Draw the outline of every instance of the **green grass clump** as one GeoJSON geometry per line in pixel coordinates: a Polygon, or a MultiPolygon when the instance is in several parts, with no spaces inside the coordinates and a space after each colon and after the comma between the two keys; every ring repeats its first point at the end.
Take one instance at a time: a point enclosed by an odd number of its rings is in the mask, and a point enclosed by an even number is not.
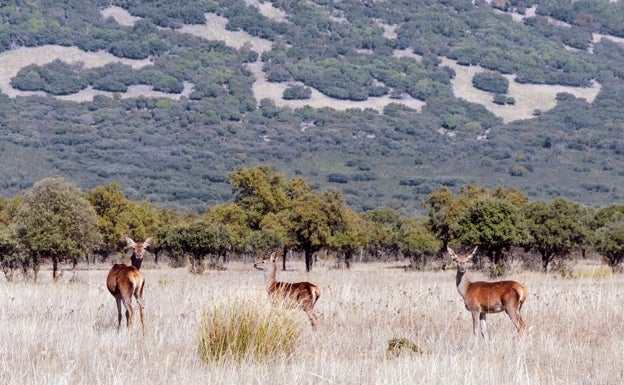
{"type": "Polygon", "coordinates": [[[402,338],[393,338],[388,341],[388,346],[386,350],[386,354],[388,358],[395,358],[404,355],[419,355],[423,353],[422,349],[415,343],[406,338],[400,337],[402,338]]]}
{"type": "Polygon", "coordinates": [[[228,303],[217,305],[211,310],[204,313],[199,334],[199,355],[205,363],[224,363],[249,361],[262,362],[278,356],[283,357],[293,353],[297,345],[302,328],[294,309],[289,309],[279,306],[272,306],[266,301],[235,299],[228,303]]]}

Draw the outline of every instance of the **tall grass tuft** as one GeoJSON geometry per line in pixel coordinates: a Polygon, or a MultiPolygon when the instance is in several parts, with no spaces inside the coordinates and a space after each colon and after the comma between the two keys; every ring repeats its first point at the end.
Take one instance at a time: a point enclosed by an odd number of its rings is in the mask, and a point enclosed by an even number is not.
{"type": "Polygon", "coordinates": [[[199,353],[202,360],[207,363],[240,363],[245,361],[264,362],[277,357],[290,356],[296,349],[302,329],[301,321],[299,320],[295,309],[277,305],[272,305],[267,301],[262,301],[247,299],[233,299],[229,302],[214,306],[212,310],[205,312],[202,319],[199,336],[199,353]]]}

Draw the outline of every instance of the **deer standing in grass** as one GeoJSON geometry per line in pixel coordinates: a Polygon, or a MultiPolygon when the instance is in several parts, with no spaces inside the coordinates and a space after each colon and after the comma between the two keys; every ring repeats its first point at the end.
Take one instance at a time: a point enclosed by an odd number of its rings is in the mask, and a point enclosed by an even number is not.
{"type": "Polygon", "coordinates": [[[471,312],[473,320],[473,331],[475,336],[480,329],[481,336],[485,337],[487,333],[486,326],[486,314],[500,312],[504,310],[516,327],[519,335],[521,335],[525,325],[520,313],[521,308],[527,297],[528,293],[525,286],[515,281],[509,281],[487,282],[479,281],[471,282],[466,274],[468,261],[476,254],[477,246],[472,251],[466,254],[456,254],[452,249],[447,248],[448,253],[457,264],[457,268],[456,283],[458,291],[464,300],[467,310],[471,312]]]}
{"type": "Polygon", "coordinates": [[[314,284],[307,282],[289,283],[276,281],[276,252],[273,252],[269,259],[264,259],[260,262],[254,264],[255,268],[264,272],[267,280],[267,291],[270,297],[274,299],[284,299],[292,302],[296,304],[305,311],[309,318],[313,329],[316,329],[318,321],[313,309],[316,302],[320,296],[320,289],[314,284]]]}
{"type": "Polygon", "coordinates": [[[144,313],[144,306],[142,297],[144,285],[144,277],[140,270],[143,259],[146,249],[152,241],[151,237],[147,238],[144,242],[137,242],[126,236],[126,242],[133,250],[131,258],[131,266],[123,264],[114,264],[110,270],[107,279],[107,287],[110,293],[115,297],[118,313],[118,331],[120,327],[122,319],[122,312],[121,307],[122,303],[126,310],[127,327],[131,328],[134,316],[134,309],[132,305],[132,297],[135,297],[139,307],[140,319],[142,327],[143,333],[145,332],[144,313]]]}

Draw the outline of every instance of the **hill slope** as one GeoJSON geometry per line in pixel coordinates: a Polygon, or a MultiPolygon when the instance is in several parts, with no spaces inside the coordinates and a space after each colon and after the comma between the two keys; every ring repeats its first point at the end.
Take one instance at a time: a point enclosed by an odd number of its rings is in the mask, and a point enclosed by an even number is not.
{"type": "Polygon", "coordinates": [[[582,23],[582,15],[566,20],[548,6],[513,8],[513,0],[503,12],[487,4],[462,1],[376,2],[364,5],[357,1],[328,2],[180,1],[174,7],[163,1],[140,3],[90,1],[78,10],[70,1],[1,7],[0,49],[3,60],[0,81],[1,195],[16,195],[44,176],[63,176],[86,189],[116,180],[130,196],[177,208],[203,208],[230,198],[226,174],[238,165],[268,164],[290,176],[301,176],[324,188],[339,188],[356,211],[387,205],[412,214],[426,194],[445,185],[455,189],[466,183],[520,187],[535,200],[559,196],[595,206],[620,201],[624,164],[623,113],[617,102],[623,95],[624,54],[617,25],[608,23],[617,11],[604,15],[587,7],[584,15],[603,20],[600,31],[582,23]],[[471,76],[484,71],[508,80],[509,87],[495,93],[475,89],[471,76]]]}

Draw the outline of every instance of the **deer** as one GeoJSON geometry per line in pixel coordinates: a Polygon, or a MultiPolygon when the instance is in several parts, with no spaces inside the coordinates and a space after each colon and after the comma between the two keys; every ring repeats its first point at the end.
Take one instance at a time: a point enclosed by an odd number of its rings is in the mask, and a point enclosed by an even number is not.
{"type": "Polygon", "coordinates": [[[135,242],[132,238],[126,237],[126,242],[128,246],[132,248],[131,266],[124,264],[114,264],[108,274],[106,283],[108,291],[115,297],[118,313],[118,323],[117,330],[119,331],[122,319],[122,312],[121,307],[122,303],[126,310],[125,315],[128,329],[131,329],[134,317],[134,309],[132,305],[132,297],[135,297],[139,307],[140,318],[143,334],[145,333],[144,306],[142,295],[145,281],[143,275],[140,270],[146,250],[152,240],[151,236],[143,242],[135,242]]]}
{"type": "Polygon", "coordinates": [[[457,270],[456,281],[457,289],[464,301],[466,309],[471,312],[473,320],[473,332],[476,337],[478,331],[485,338],[487,334],[486,321],[486,314],[505,311],[515,326],[519,336],[522,335],[525,325],[520,313],[522,306],[527,299],[528,291],[524,285],[515,281],[499,281],[495,282],[471,281],[466,274],[468,261],[476,254],[478,245],[473,250],[465,254],[457,254],[449,247],[447,247],[447,252],[457,264],[457,270]]]}
{"type": "Polygon", "coordinates": [[[309,282],[300,282],[294,283],[282,282],[276,281],[276,272],[277,268],[276,259],[276,252],[273,252],[268,259],[264,259],[260,262],[254,263],[253,267],[265,273],[267,285],[267,292],[272,299],[286,300],[295,304],[303,310],[307,315],[311,323],[313,329],[317,329],[318,321],[313,309],[320,296],[320,291],[319,287],[309,282]]]}

